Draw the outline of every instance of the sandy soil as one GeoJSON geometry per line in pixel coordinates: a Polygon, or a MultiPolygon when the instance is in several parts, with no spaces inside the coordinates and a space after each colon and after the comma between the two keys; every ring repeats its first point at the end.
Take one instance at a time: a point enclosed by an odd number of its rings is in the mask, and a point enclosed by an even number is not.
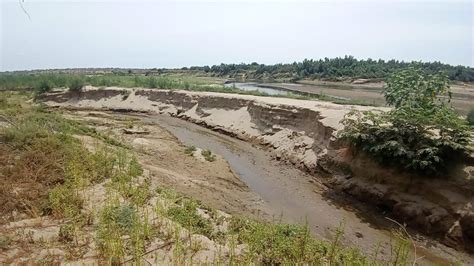
{"type": "MultiPolygon", "coordinates": [[[[152,190],[169,187],[175,191],[199,200],[204,204],[216,209],[215,218],[210,218],[207,209],[198,209],[199,213],[213,222],[220,223],[230,217],[224,210],[236,213],[242,213],[255,218],[270,217],[268,205],[232,172],[228,163],[217,154],[215,161],[209,162],[203,158],[198,149],[192,157],[184,153],[185,146],[166,130],[154,124],[147,124],[119,114],[114,115],[100,112],[73,112],[65,115],[69,118],[81,121],[101,132],[111,135],[132,147],[144,169],[144,178],[150,177],[152,190]]],[[[81,197],[84,201],[83,212],[90,216],[90,223],[85,225],[77,234],[76,244],[68,243],[62,239],[61,230],[68,222],[45,216],[0,224],[0,265],[58,265],[65,262],[74,265],[99,265],[103,262],[97,249],[95,238],[98,211],[103,208],[106,201],[107,181],[81,189],[81,197]]],[[[143,208],[151,225],[159,229],[158,236],[147,244],[145,254],[141,259],[141,264],[151,264],[168,265],[176,263],[175,250],[178,244],[185,247],[189,252],[182,255],[184,260],[207,264],[219,262],[223,264],[231,252],[229,247],[211,240],[205,236],[191,233],[186,229],[162,215],[155,215],[156,208],[175,204],[156,194],[143,208]]],[[[86,148],[93,151],[100,141],[89,136],[77,135],[86,148]]],[[[124,259],[131,265],[131,256],[124,259]]],[[[236,247],[237,255],[241,248],[236,247]]]]}
{"type": "Polygon", "coordinates": [[[216,161],[210,162],[205,160],[200,153],[199,146],[192,156],[184,153],[186,146],[167,130],[155,123],[144,122],[137,118],[119,114],[89,111],[76,111],[68,115],[69,118],[80,120],[105,132],[110,132],[124,141],[131,144],[138,156],[139,161],[148,172],[154,184],[170,187],[179,192],[200,200],[211,207],[231,213],[244,213],[254,217],[270,217],[270,209],[259,196],[250,190],[248,186],[243,182],[235,174],[227,162],[220,155],[216,153],[216,161]],[[136,131],[124,127],[125,125],[132,126],[136,131]]]}
{"type": "MultiPolygon", "coordinates": [[[[339,120],[353,108],[367,111],[370,107],[339,105],[326,102],[297,100],[278,98],[203,92],[167,91],[155,90],[111,88],[102,91],[89,88],[83,93],[78,95],[58,93],[46,95],[43,100],[53,106],[100,109],[122,111],[134,111],[169,114],[238,138],[269,147],[275,159],[291,163],[304,170],[311,172],[320,167],[320,158],[327,158],[328,150],[334,149],[334,134],[340,127],[339,120]],[[123,92],[128,92],[125,98],[123,92]]],[[[369,180],[364,179],[367,174],[381,175],[389,173],[384,169],[377,169],[374,165],[362,164],[357,172],[361,175],[349,176],[335,172],[333,177],[323,182],[338,189],[331,192],[316,189],[317,193],[326,195],[336,202],[341,201],[340,192],[345,192],[357,198],[366,199],[370,206],[387,204],[388,208],[397,212],[398,217],[409,217],[419,223],[419,226],[450,229],[453,222],[455,231],[449,231],[449,238],[454,237],[454,246],[458,245],[460,229],[459,222],[454,219],[460,215],[452,213],[464,208],[472,198],[471,190],[460,190],[451,184],[419,184],[415,187],[424,188],[423,195],[414,195],[409,191],[397,191],[397,187],[404,187],[409,184],[380,183],[373,177],[369,180]],[[439,187],[450,188],[443,191],[439,187]],[[432,188],[439,192],[434,194],[432,188]]],[[[428,248],[424,255],[430,261],[447,262],[443,259],[454,256],[466,261],[473,261],[469,256],[452,250],[429,240],[426,244],[419,244],[428,248]]],[[[312,213],[319,213],[315,219],[336,213],[334,207],[326,208],[314,203],[324,201],[314,196],[303,198],[311,193],[304,192],[302,202],[319,208],[312,213]],[[317,211],[326,210],[321,213],[317,211]]],[[[365,244],[377,242],[381,234],[368,230],[365,235],[373,239],[352,239],[366,249],[365,244]]],[[[286,177],[273,183],[284,183],[294,176],[301,182],[300,188],[315,187],[304,182],[305,178],[299,175],[286,174],[286,177]]],[[[349,235],[356,234],[357,230],[371,227],[359,221],[349,235]]],[[[296,193],[289,189],[288,198],[300,199],[298,193],[305,190],[297,188],[296,193]]],[[[335,215],[332,221],[339,220],[344,216],[335,215]]],[[[331,218],[314,222],[330,222],[331,218]]],[[[283,206],[292,200],[280,201],[283,206]]],[[[278,190],[274,195],[281,195],[282,190],[278,190]]],[[[255,191],[258,185],[250,186],[255,191]]],[[[349,211],[349,217],[355,215],[349,211]]],[[[342,203],[346,199],[342,195],[342,203]]]]}

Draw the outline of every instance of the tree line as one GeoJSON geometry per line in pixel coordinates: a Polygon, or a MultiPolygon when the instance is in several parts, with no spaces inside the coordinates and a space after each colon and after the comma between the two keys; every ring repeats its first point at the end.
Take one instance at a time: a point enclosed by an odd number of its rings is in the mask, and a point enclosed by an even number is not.
{"type": "Polygon", "coordinates": [[[252,78],[256,79],[268,77],[269,78],[284,78],[292,80],[305,79],[318,79],[337,80],[355,78],[376,79],[378,78],[383,79],[387,77],[398,70],[416,66],[419,67],[428,73],[442,73],[452,80],[466,82],[470,82],[474,81],[474,68],[459,65],[455,66],[438,62],[407,62],[395,60],[390,60],[386,61],[381,59],[377,60],[370,59],[364,60],[359,60],[350,55],[345,57],[327,58],[316,60],[310,59],[306,59],[301,62],[296,62],[288,64],[277,64],[271,65],[259,64],[255,62],[248,64],[243,63],[239,64],[224,64],[209,66],[195,66],[182,69],[199,70],[215,76],[221,76],[236,77],[240,75],[244,75],[248,78],[252,78]]]}

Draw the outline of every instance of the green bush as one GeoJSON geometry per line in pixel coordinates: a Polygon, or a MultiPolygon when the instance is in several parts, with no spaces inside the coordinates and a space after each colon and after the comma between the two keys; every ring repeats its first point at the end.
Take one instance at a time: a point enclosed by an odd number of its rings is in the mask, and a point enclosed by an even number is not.
{"type": "Polygon", "coordinates": [[[474,109],[471,109],[468,114],[467,117],[467,121],[469,125],[474,125],[474,109]]]}
{"type": "Polygon", "coordinates": [[[196,151],[196,147],[192,145],[191,146],[187,146],[184,151],[185,154],[192,156],[195,151],[196,151]]]}
{"type": "Polygon", "coordinates": [[[422,175],[440,175],[446,173],[453,165],[462,163],[469,150],[470,136],[464,120],[448,105],[451,95],[446,77],[438,75],[429,75],[418,69],[407,69],[396,73],[387,80],[387,86],[384,92],[388,104],[395,108],[388,112],[365,111],[365,112],[351,111],[342,121],[343,129],[338,136],[356,150],[364,152],[383,165],[390,166],[422,175]]]}
{"type": "Polygon", "coordinates": [[[43,79],[39,81],[35,87],[35,89],[36,93],[41,94],[47,92],[51,90],[51,86],[49,82],[45,79],[43,79]]]}
{"type": "Polygon", "coordinates": [[[78,92],[82,91],[82,90],[84,86],[85,85],[83,79],[79,77],[75,77],[74,79],[73,77],[69,84],[69,90],[74,92],[78,92]]]}
{"type": "Polygon", "coordinates": [[[209,150],[203,150],[202,149],[201,154],[207,161],[212,162],[216,160],[216,155],[212,154],[213,153],[209,150]]]}

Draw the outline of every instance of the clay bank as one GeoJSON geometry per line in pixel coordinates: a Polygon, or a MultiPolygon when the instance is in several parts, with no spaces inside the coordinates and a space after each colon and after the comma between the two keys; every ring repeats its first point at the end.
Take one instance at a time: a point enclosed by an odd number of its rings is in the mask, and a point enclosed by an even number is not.
{"type": "MultiPolygon", "coordinates": [[[[109,88],[101,89],[87,87],[81,92],[53,92],[40,96],[40,100],[50,106],[90,109],[159,113],[177,117],[208,128],[267,148],[274,158],[295,166],[311,174],[330,189],[325,193],[348,196],[359,204],[369,206],[382,216],[389,216],[417,232],[433,237],[445,245],[459,250],[474,251],[474,214],[472,205],[474,201],[473,162],[467,162],[467,166],[452,174],[452,177],[444,179],[421,179],[412,177],[394,170],[384,169],[361,154],[355,154],[346,148],[337,141],[336,132],[341,129],[340,120],[352,109],[367,110],[373,107],[342,105],[326,102],[218,93],[169,90],[109,88]]],[[[334,196],[334,201],[340,197],[334,196]]]]}

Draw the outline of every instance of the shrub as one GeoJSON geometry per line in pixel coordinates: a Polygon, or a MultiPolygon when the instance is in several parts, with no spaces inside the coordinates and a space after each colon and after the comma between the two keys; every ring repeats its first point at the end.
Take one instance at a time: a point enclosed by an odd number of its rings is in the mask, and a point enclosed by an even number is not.
{"type": "Polygon", "coordinates": [[[207,161],[212,162],[216,160],[216,156],[209,150],[203,150],[202,149],[201,154],[207,161]]]}
{"type": "Polygon", "coordinates": [[[388,112],[379,112],[367,111],[363,112],[351,111],[342,121],[344,128],[339,134],[340,138],[348,142],[356,150],[364,152],[382,164],[423,175],[438,175],[446,173],[450,167],[463,161],[468,152],[469,134],[464,120],[448,105],[451,95],[446,77],[438,75],[428,75],[419,69],[407,69],[396,73],[387,80],[387,85],[384,94],[388,104],[395,108],[388,112]]]}
{"type": "Polygon", "coordinates": [[[192,146],[187,146],[184,151],[185,154],[192,156],[195,151],[196,151],[196,147],[191,145],[192,146]]]}
{"type": "Polygon", "coordinates": [[[51,86],[49,82],[45,79],[39,80],[35,87],[35,89],[36,93],[41,94],[47,92],[51,90],[51,86]]]}
{"type": "Polygon", "coordinates": [[[468,114],[467,117],[467,121],[469,125],[474,125],[474,109],[471,109],[468,114]]]}
{"type": "Polygon", "coordinates": [[[75,92],[80,92],[84,86],[84,81],[79,77],[75,77],[73,78],[72,78],[69,84],[69,90],[75,92]]]}

